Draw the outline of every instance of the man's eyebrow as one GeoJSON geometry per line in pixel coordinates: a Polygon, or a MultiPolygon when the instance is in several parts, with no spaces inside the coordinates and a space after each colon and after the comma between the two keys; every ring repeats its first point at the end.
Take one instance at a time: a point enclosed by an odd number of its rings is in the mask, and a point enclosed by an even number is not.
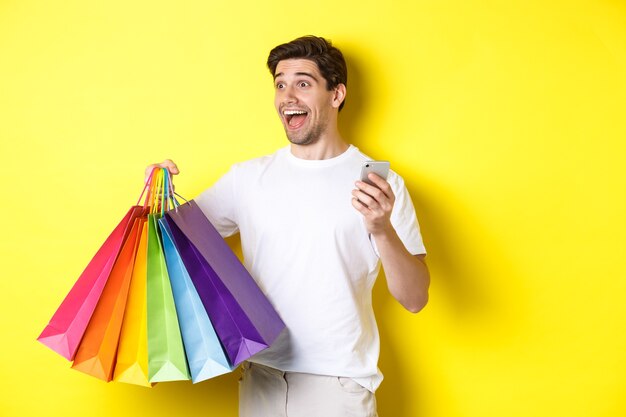
{"type": "MultiPolygon", "coordinates": [[[[318,82],[318,80],[313,74],[305,72],[296,72],[295,75],[298,76],[306,76],[311,78],[317,82],[318,82]]],[[[274,75],[274,79],[275,81],[277,77],[284,76],[284,73],[281,72],[274,75]]]]}

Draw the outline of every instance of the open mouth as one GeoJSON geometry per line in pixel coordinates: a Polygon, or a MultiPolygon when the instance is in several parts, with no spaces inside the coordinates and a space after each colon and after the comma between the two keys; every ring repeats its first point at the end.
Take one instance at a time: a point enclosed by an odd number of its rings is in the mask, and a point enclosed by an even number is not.
{"type": "Polygon", "coordinates": [[[306,120],[308,113],[304,110],[284,110],[283,113],[288,128],[293,129],[298,129],[303,125],[306,120]]]}

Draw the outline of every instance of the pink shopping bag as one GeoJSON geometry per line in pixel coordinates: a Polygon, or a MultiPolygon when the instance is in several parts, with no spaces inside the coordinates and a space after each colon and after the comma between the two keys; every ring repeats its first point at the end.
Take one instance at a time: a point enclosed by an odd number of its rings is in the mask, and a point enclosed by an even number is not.
{"type": "Polygon", "coordinates": [[[73,360],[86,328],[92,315],[123,244],[129,234],[135,219],[141,216],[145,209],[141,206],[133,206],[103,244],[89,263],[61,304],[37,340],[69,360],[73,360]]]}

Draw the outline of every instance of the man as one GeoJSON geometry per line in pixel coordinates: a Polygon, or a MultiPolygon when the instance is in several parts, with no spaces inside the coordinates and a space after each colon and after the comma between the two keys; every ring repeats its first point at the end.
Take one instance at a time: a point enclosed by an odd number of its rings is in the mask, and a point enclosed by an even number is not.
{"type": "MultiPolygon", "coordinates": [[[[268,66],[274,78],[276,108],[291,145],[271,155],[234,165],[216,184],[196,198],[197,203],[224,237],[240,232],[245,265],[288,326],[271,347],[259,353],[244,364],[240,388],[240,417],[376,416],[375,390],[383,378],[378,370],[379,338],[372,307],[372,289],[382,261],[390,292],[408,311],[419,312],[428,300],[429,273],[424,260],[425,252],[413,206],[401,177],[391,171],[387,181],[373,174],[368,177],[376,186],[357,181],[362,163],[369,159],[341,137],[336,123],[346,96],[347,73],[345,61],[340,51],[323,38],[307,36],[276,47],[269,53],[268,66]]],[[[174,163],[168,160],[161,164],[148,166],[147,173],[155,166],[167,167],[173,174],[179,173],[174,163]]]]}

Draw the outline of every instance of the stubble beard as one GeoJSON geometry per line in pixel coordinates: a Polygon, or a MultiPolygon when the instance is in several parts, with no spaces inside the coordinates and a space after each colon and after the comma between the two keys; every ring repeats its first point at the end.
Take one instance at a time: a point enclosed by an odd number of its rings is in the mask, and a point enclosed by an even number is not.
{"type": "Polygon", "coordinates": [[[289,132],[289,130],[285,129],[288,140],[293,144],[303,146],[310,145],[316,143],[320,138],[325,130],[325,125],[317,124],[313,126],[306,132],[289,132]]]}

